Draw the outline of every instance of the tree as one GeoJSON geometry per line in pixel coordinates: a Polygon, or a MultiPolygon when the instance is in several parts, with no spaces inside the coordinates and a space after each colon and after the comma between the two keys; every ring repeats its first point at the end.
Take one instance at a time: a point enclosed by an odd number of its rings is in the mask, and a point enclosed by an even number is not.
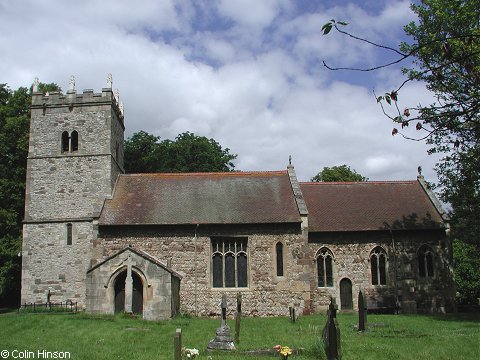
{"type": "MultiPolygon", "coordinates": [[[[0,202],[2,206],[0,210],[0,304],[7,305],[17,305],[20,297],[20,280],[21,258],[17,255],[21,252],[22,222],[24,214],[26,163],[28,148],[30,115],[31,91],[24,87],[11,91],[6,84],[0,84],[0,202]]],[[[56,84],[40,84],[39,89],[43,91],[60,90],[56,84]]]]}
{"type": "MultiPolygon", "coordinates": [[[[418,121],[415,128],[425,131],[427,143],[431,145],[430,153],[438,152],[446,154],[436,168],[439,179],[439,185],[443,188],[442,199],[451,204],[453,211],[451,215],[453,235],[463,241],[474,244],[480,249],[480,62],[480,0],[461,1],[430,0],[418,5],[412,4],[412,10],[419,16],[419,24],[411,23],[405,27],[406,33],[417,40],[417,44],[402,43],[401,51],[414,54],[415,59],[413,67],[404,71],[410,79],[424,81],[429,89],[435,94],[437,101],[429,106],[419,106],[412,109],[417,115],[418,121]]],[[[407,115],[397,120],[406,125],[412,122],[407,115]]]]}
{"type": "Polygon", "coordinates": [[[170,140],[166,140],[160,141],[160,137],[149,134],[145,131],[141,131],[136,133],[125,141],[125,172],[130,173],[169,172],[225,172],[234,170],[233,160],[238,156],[230,153],[229,148],[223,149],[221,145],[213,139],[210,139],[187,132],[178,135],[174,141],[170,140]]]}
{"type": "MultiPolygon", "coordinates": [[[[400,50],[371,42],[343,31],[340,27],[348,24],[332,20],[323,26],[323,33],[327,34],[333,29],[353,38],[398,54],[398,58],[394,61],[369,68],[349,70],[371,71],[395,65],[408,59],[412,60],[411,66],[402,68],[406,78],[398,87],[376,98],[384,114],[396,124],[391,135],[401,134],[404,138],[419,141],[426,141],[430,146],[429,153],[440,153],[444,156],[435,168],[440,182],[436,185],[443,201],[450,204],[452,209],[450,216],[453,236],[467,246],[471,243],[475,248],[476,252],[464,252],[465,256],[457,259],[457,266],[462,266],[461,262],[475,261],[474,254],[480,251],[480,89],[480,0],[424,0],[419,3],[412,4],[411,9],[418,15],[418,22],[413,22],[404,27],[405,31],[413,41],[400,44],[400,50]],[[422,81],[435,96],[436,101],[429,105],[407,106],[400,106],[399,100],[401,89],[410,81],[422,81]],[[419,136],[407,135],[408,127],[413,124],[419,136]]],[[[477,267],[475,276],[464,271],[461,282],[470,281],[464,277],[469,275],[473,285],[479,276],[480,271],[477,267]]],[[[469,291],[471,301],[480,296],[478,286],[476,295],[469,291]]],[[[333,68],[325,64],[330,70],[338,70],[341,68],[333,68]]],[[[468,287],[457,283],[459,289],[468,287]]],[[[456,246],[457,251],[463,247],[456,246]]]]}
{"type": "Polygon", "coordinates": [[[350,167],[346,165],[342,165],[340,166],[326,167],[320,172],[311,179],[312,182],[346,182],[367,181],[369,178],[364,177],[358,173],[354,170],[350,169],[350,167]]]}
{"type": "Polygon", "coordinates": [[[470,244],[457,239],[453,241],[454,265],[454,272],[456,283],[457,292],[459,295],[459,303],[465,303],[476,304],[480,295],[480,273],[478,269],[480,269],[480,252],[474,244],[470,244]]]}
{"type": "Polygon", "coordinates": [[[124,161],[125,171],[128,173],[145,173],[156,172],[158,167],[158,149],[160,146],[160,137],[155,136],[144,131],[141,131],[134,134],[124,142],[124,161]]]}

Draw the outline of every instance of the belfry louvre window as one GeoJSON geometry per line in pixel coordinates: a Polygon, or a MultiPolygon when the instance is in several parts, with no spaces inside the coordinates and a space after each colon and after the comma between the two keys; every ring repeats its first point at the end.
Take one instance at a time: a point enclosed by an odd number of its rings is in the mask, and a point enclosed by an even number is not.
{"type": "Polygon", "coordinates": [[[72,152],[78,151],[78,133],[75,129],[74,132],[73,130],[70,137],[71,143],[71,147],[70,147],[72,152]]]}
{"type": "Polygon", "coordinates": [[[370,255],[372,285],[386,285],[386,263],[387,259],[385,250],[379,246],[376,246],[372,251],[370,255]]]}
{"type": "Polygon", "coordinates": [[[66,131],[65,130],[62,134],[62,152],[69,152],[69,139],[70,137],[68,132],[66,131]]]}
{"type": "Polygon", "coordinates": [[[214,288],[247,287],[248,285],[248,272],[247,249],[247,238],[212,238],[212,284],[214,288]]]}
{"type": "Polygon", "coordinates": [[[428,246],[426,245],[422,245],[424,246],[421,246],[418,253],[418,257],[419,275],[421,277],[432,277],[434,276],[433,253],[432,249],[428,246]]]}
{"type": "Polygon", "coordinates": [[[62,134],[61,141],[61,151],[64,152],[74,152],[78,151],[79,137],[78,133],[75,129],[71,133],[71,135],[68,131],[64,131],[62,134]]]}
{"type": "Polygon", "coordinates": [[[328,248],[323,247],[318,251],[317,256],[317,267],[318,283],[318,287],[333,287],[333,255],[328,248]]]}

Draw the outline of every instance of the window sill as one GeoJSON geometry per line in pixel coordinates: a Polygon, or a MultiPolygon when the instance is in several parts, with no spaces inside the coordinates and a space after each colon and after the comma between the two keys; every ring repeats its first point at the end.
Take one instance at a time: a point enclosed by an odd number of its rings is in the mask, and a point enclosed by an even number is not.
{"type": "Polygon", "coordinates": [[[252,290],[248,287],[222,287],[224,288],[216,287],[211,287],[210,290],[215,291],[222,291],[232,292],[245,291],[249,291],[252,290]]]}

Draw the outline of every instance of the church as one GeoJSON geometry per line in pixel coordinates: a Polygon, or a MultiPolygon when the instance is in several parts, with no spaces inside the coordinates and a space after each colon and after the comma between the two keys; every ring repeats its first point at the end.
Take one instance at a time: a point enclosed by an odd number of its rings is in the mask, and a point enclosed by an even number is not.
{"type": "Polygon", "coordinates": [[[455,295],[452,266],[452,247],[446,215],[421,175],[411,181],[376,181],[341,183],[299,183],[292,163],[277,171],[210,173],[180,173],[124,174],[123,153],[125,123],[122,106],[112,89],[110,80],[100,94],[88,89],[78,94],[73,84],[65,94],[54,92],[43,94],[33,87],[22,248],[22,303],[71,301],[87,312],[111,314],[124,311],[137,314],[146,319],[167,319],[180,313],[202,316],[218,316],[220,299],[226,293],[232,310],[236,293],[242,293],[242,313],[248,316],[287,316],[292,305],[301,314],[325,312],[331,297],[335,298],[340,310],[356,310],[356,299],[360,290],[365,292],[369,309],[397,309],[403,313],[440,312],[453,310],[455,295]]]}

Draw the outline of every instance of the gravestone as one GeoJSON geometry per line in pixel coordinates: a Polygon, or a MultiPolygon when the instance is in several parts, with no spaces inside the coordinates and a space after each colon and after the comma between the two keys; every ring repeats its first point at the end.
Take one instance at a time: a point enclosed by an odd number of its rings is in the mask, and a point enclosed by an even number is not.
{"type": "Polygon", "coordinates": [[[340,331],[336,315],[338,308],[333,297],[332,297],[329,305],[328,316],[326,324],[323,330],[323,336],[324,344],[326,355],[328,360],[341,359],[340,336],[340,331]]]}
{"type": "Polygon", "coordinates": [[[289,308],[289,312],[290,320],[295,323],[297,319],[296,310],[294,306],[290,306],[289,308]]]}
{"type": "Polygon", "coordinates": [[[361,289],[358,295],[358,310],[359,318],[358,331],[364,331],[366,330],[367,320],[367,309],[365,297],[361,289]]]}
{"type": "Polygon", "coordinates": [[[237,308],[235,320],[235,343],[237,343],[237,345],[240,341],[239,334],[240,334],[241,314],[242,297],[240,292],[238,293],[237,294],[237,308]]]}
{"type": "Polygon", "coordinates": [[[211,340],[207,346],[207,350],[234,350],[235,346],[230,336],[230,329],[226,322],[227,299],[225,294],[222,295],[221,310],[222,317],[221,320],[221,326],[216,330],[216,334],[215,338],[211,340]]]}
{"type": "Polygon", "coordinates": [[[182,332],[180,328],[177,328],[175,333],[174,336],[174,360],[181,360],[182,358],[182,341],[181,336],[182,338],[182,332]]]}

